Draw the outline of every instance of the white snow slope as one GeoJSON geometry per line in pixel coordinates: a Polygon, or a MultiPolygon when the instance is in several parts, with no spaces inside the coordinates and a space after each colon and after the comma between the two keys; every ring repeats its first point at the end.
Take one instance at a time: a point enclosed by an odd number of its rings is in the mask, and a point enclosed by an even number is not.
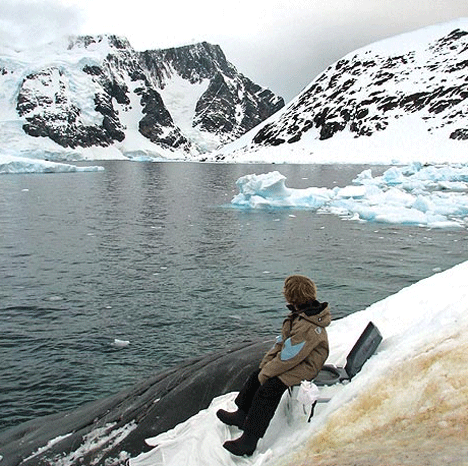
{"type": "Polygon", "coordinates": [[[280,163],[364,163],[401,164],[417,161],[424,163],[468,161],[468,139],[451,139],[455,133],[468,135],[468,86],[466,80],[468,69],[468,17],[428,27],[381,41],[352,52],[333,64],[311,82],[309,86],[281,110],[234,142],[211,154],[209,159],[243,163],[271,162],[280,163]]]}
{"type": "Polygon", "coordinates": [[[377,351],[350,383],[321,389],[321,396],[332,400],[320,405],[309,424],[298,402],[285,394],[266,435],[259,443],[257,450],[251,458],[235,458],[221,446],[226,439],[236,438],[241,434],[237,428],[229,428],[218,421],[215,414],[218,408],[234,410],[234,393],[214,399],[210,407],[169,431],[146,441],[155,448],[129,461],[131,466],[224,466],[247,465],[257,466],[290,465],[373,465],[377,466],[406,465],[418,466],[437,465],[468,466],[468,288],[466,284],[468,261],[421,281],[361,311],[332,323],[329,330],[331,352],[328,362],[340,366],[344,365],[346,356],[369,321],[378,327],[384,338],[377,351]]]}

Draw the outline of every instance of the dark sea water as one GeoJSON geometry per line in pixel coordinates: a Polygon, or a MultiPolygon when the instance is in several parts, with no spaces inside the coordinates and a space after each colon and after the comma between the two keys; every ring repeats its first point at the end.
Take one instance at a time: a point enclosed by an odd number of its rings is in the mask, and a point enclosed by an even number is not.
{"type": "Polygon", "coordinates": [[[103,162],[104,172],[39,175],[3,175],[0,180],[0,429],[46,414],[61,411],[116,392],[156,372],[186,360],[249,339],[276,335],[286,311],[281,293],[284,278],[293,272],[311,276],[318,284],[319,298],[330,303],[335,319],[351,314],[421,279],[468,259],[467,230],[431,230],[416,227],[353,222],[304,210],[239,210],[229,205],[236,192],[235,182],[241,175],[278,170],[287,177],[287,187],[345,186],[367,166],[245,165],[103,162]],[[115,339],[131,342],[126,346],[114,346],[115,339]]]}

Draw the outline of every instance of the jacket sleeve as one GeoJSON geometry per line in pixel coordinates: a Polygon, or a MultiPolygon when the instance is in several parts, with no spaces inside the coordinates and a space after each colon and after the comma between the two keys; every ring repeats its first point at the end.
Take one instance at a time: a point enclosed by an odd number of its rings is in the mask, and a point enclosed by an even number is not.
{"type": "Polygon", "coordinates": [[[320,339],[315,332],[315,328],[310,328],[309,331],[304,334],[296,334],[286,339],[280,351],[271,359],[262,366],[261,367],[261,371],[258,377],[260,382],[262,384],[268,379],[283,374],[294,367],[308,357],[315,347],[320,343],[320,339]]]}
{"type": "Polygon", "coordinates": [[[282,347],[282,339],[281,335],[280,335],[276,337],[276,341],[273,347],[266,353],[261,362],[259,366],[260,370],[261,369],[269,362],[281,351],[282,347]]]}

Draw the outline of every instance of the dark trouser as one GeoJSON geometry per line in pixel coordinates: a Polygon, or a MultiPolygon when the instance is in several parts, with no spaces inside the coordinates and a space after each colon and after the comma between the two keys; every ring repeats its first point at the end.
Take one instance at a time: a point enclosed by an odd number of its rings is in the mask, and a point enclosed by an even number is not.
{"type": "Polygon", "coordinates": [[[277,377],[269,378],[262,386],[257,378],[260,370],[256,370],[248,378],[235,400],[236,405],[243,411],[248,414],[243,427],[244,431],[258,436],[263,437],[280,401],[283,394],[288,387],[277,377]]]}

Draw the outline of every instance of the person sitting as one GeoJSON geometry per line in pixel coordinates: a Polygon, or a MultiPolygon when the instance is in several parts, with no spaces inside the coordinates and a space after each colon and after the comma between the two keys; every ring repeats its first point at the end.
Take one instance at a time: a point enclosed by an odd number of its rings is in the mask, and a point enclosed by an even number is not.
{"type": "Polygon", "coordinates": [[[301,275],[291,275],[285,279],[283,291],[290,313],[284,320],[281,333],[271,350],[266,353],[257,369],[248,378],[236,398],[235,403],[238,408],[234,413],[219,409],[216,416],[225,424],[239,427],[244,433],[235,440],[224,442],[223,447],[236,456],[250,456],[254,453],[259,439],[263,437],[286,388],[299,384],[303,380],[311,380],[316,377],[327,359],[329,352],[328,338],[326,328],[331,323],[331,313],[327,302],[320,303],[316,298],[317,290],[315,283],[308,277],[301,275]]]}

